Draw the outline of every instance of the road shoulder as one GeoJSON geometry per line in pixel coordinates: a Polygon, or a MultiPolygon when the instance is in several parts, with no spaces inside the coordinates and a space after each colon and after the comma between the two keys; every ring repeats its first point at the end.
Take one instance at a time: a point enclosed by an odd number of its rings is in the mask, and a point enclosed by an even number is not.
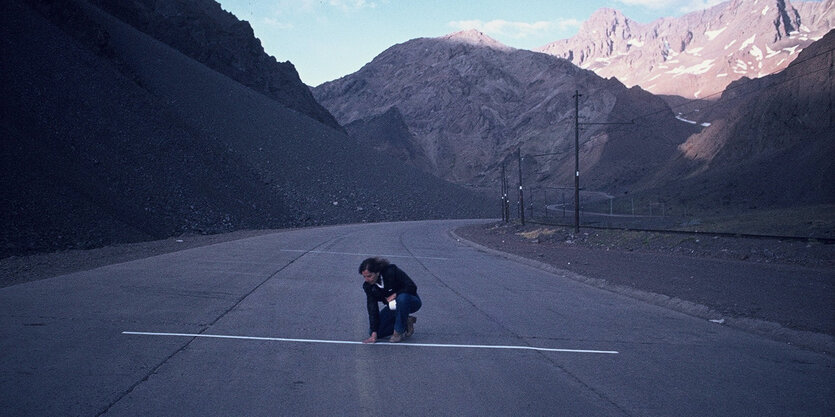
{"type": "MultiPolygon", "coordinates": [[[[482,251],[505,257],[587,285],[620,294],[726,326],[767,337],[774,340],[829,354],[835,353],[831,301],[833,293],[832,279],[835,275],[835,268],[821,266],[815,261],[813,267],[793,264],[726,259],[708,256],[704,253],[694,257],[651,251],[634,252],[613,247],[591,247],[557,241],[550,242],[531,238],[541,226],[482,224],[462,227],[451,232],[453,237],[482,251]],[[681,276],[680,268],[704,269],[705,264],[723,273],[703,274],[684,285],[674,276],[681,276]],[[619,272],[631,269],[631,263],[639,265],[635,272],[619,272]],[[766,279],[770,276],[788,276],[792,279],[766,279]],[[807,311],[793,312],[802,304],[807,311]],[[770,291],[759,291],[767,285],[770,291]],[[609,261],[615,266],[605,267],[609,261]],[[757,273],[751,271],[765,271],[769,273],[757,273]]],[[[756,246],[757,242],[747,242],[756,246]]],[[[718,252],[722,256],[728,252],[718,252]]]]}

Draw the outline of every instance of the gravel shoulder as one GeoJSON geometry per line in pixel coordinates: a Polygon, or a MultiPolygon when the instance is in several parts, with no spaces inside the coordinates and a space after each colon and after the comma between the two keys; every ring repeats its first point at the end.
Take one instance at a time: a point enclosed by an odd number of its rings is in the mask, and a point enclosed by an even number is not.
{"type": "Polygon", "coordinates": [[[102,266],[132,261],[162,254],[277,232],[278,230],[244,230],[223,234],[201,235],[189,234],[162,240],[121,244],[87,250],[69,250],[22,256],[12,256],[0,259],[0,288],[23,283],[97,268],[102,266]]]}
{"type": "Polygon", "coordinates": [[[585,283],[726,325],[829,353],[835,353],[835,262],[835,245],[818,242],[701,235],[697,236],[651,232],[582,229],[577,236],[569,228],[529,224],[486,223],[467,226],[455,230],[455,235],[481,246],[585,283]]]}

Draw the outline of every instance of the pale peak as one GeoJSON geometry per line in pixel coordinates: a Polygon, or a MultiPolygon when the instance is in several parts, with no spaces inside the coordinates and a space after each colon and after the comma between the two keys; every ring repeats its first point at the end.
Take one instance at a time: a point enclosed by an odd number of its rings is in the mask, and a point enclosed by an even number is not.
{"type": "Polygon", "coordinates": [[[481,32],[475,29],[468,29],[443,36],[442,39],[460,42],[479,46],[483,46],[501,50],[509,50],[514,48],[509,47],[481,32]]]}

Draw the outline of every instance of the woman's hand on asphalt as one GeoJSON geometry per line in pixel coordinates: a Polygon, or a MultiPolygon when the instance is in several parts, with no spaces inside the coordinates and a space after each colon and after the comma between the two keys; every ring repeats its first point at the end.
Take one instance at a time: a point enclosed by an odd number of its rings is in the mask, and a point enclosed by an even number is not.
{"type": "Polygon", "coordinates": [[[370,337],[364,340],[363,341],[364,344],[371,344],[376,343],[377,339],[377,333],[375,332],[373,332],[370,337]]]}

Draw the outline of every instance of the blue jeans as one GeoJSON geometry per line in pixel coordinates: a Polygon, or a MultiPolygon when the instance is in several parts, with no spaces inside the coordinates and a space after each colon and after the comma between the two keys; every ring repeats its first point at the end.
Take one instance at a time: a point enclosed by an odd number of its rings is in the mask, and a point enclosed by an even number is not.
{"type": "Polygon", "coordinates": [[[402,335],[405,331],[409,314],[416,312],[422,307],[422,300],[417,296],[406,293],[399,293],[396,298],[396,310],[392,311],[387,305],[380,310],[380,322],[378,330],[378,338],[389,336],[395,331],[402,335]]]}

